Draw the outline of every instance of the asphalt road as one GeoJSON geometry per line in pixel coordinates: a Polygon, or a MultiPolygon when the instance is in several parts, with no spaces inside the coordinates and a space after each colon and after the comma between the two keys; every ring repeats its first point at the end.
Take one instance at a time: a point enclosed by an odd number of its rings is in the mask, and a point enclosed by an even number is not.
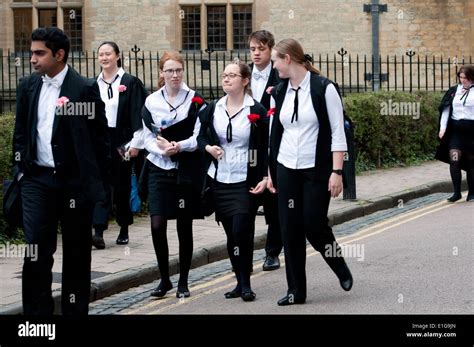
{"type": "MultiPolygon", "coordinates": [[[[286,294],[286,281],[284,265],[278,270],[270,272],[261,271],[262,261],[255,261],[251,286],[258,296],[254,302],[244,302],[240,299],[224,299],[224,293],[236,286],[233,274],[229,269],[228,260],[192,271],[207,271],[205,276],[190,286],[191,298],[177,299],[172,289],[164,299],[148,298],[148,293],[157,283],[132,290],[129,295],[136,295],[140,290],[143,298],[129,307],[124,306],[117,314],[149,314],[153,315],[168,314],[323,314],[474,314],[474,269],[472,265],[474,258],[474,204],[463,202],[449,204],[443,200],[381,221],[350,235],[337,238],[346,253],[346,259],[354,278],[354,286],[350,292],[343,292],[337,279],[318,253],[308,246],[306,267],[308,286],[307,304],[280,307],[275,303],[286,294]]],[[[96,309],[107,302],[102,300],[94,303],[96,309]]]]}

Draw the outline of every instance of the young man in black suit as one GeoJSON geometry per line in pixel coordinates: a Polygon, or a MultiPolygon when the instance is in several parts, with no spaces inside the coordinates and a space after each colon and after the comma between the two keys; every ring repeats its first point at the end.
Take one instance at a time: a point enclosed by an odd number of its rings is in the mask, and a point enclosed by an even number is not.
{"type": "Polygon", "coordinates": [[[13,143],[14,155],[14,173],[20,180],[24,230],[27,243],[37,248],[38,259],[25,258],[22,279],[23,313],[30,315],[51,315],[55,311],[51,292],[53,257],[57,244],[57,229],[60,221],[63,247],[62,295],[61,306],[63,315],[84,315],[88,313],[90,289],[91,251],[91,230],[93,206],[96,202],[104,199],[104,180],[107,173],[110,154],[106,118],[97,83],[81,76],[66,64],[70,45],[68,37],[59,28],[38,28],[32,32],[31,61],[36,73],[23,79],[17,89],[17,102],[16,119],[13,143]]]}
{"type": "MultiPolygon", "coordinates": [[[[271,60],[271,53],[275,42],[273,34],[265,30],[254,31],[250,36],[248,40],[252,62],[250,65],[252,72],[251,86],[253,97],[261,103],[268,111],[273,107],[272,103],[271,96],[267,91],[268,87],[273,87],[280,82],[277,71],[273,67],[271,60]]],[[[280,268],[279,255],[282,249],[282,243],[281,234],[278,217],[278,198],[276,194],[271,194],[267,189],[263,195],[263,202],[265,218],[268,225],[267,238],[265,247],[266,253],[266,257],[263,266],[263,271],[271,271],[280,268]]]]}

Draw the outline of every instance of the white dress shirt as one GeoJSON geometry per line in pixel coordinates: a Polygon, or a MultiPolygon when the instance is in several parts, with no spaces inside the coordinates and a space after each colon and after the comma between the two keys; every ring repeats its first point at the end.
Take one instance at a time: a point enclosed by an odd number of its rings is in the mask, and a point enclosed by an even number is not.
{"type": "MultiPolygon", "coordinates": [[[[108,93],[109,85],[105,82],[102,71],[97,78],[97,82],[99,87],[101,98],[105,105],[106,116],[108,123],[108,128],[116,128],[117,124],[117,117],[119,101],[119,94],[120,96],[119,87],[121,84],[121,80],[125,72],[123,68],[119,68],[116,75],[112,80],[112,93],[112,98],[109,99],[108,93]]],[[[142,130],[137,130],[133,135],[133,137],[130,143],[130,147],[141,149],[143,148],[142,130]]],[[[107,82],[111,82],[111,81],[106,81],[107,82]]]]}
{"type": "MultiPolygon", "coordinates": [[[[311,74],[309,70],[300,85],[300,89],[298,93],[298,120],[291,123],[294,107],[295,91],[291,88],[298,89],[289,82],[284,101],[280,113],[280,120],[284,129],[277,159],[278,162],[291,169],[303,169],[315,167],[316,157],[316,146],[318,138],[319,128],[319,122],[312,103],[310,87],[310,78],[311,74]]],[[[343,107],[339,96],[334,86],[331,83],[326,90],[325,97],[332,136],[331,151],[347,151],[347,146],[344,130],[343,107]]]]}
{"type": "MultiPolygon", "coordinates": [[[[191,90],[183,81],[180,91],[172,104],[170,101],[165,86],[148,96],[145,102],[145,107],[150,111],[155,125],[164,127],[168,127],[181,121],[187,118],[188,114],[195,91],[191,90]],[[177,107],[177,111],[170,111],[170,107],[166,100],[175,107],[177,107]],[[162,90],[166,97],[163,98],[162,90]]],[[[147,157],[152,163],[162,169],[167,170],[178,168],[179,162],[174,162],[167,156],[163,155],[163,151],[158,147],[155,135],[143,124],[143,135],[144,147],[150,153],[147,157]]],[[[181,150],[191,152],[197,149],[197,137],[199,133],[201,124],[198,116],[197,117],[192,136],[187,139],[177,142],[180,144],[181,150]]],[[[206,107],[204,104],[200,110],[206,107]]]]}
{"type": "MultiPolygon", "coordinates": [[[[240,113],[231,119],[232,127],[232,142],[227,143],[227,129],[229,122],[229,118],[226,113],[227,109],[227,100],[228,96],[225,96],[217,102],[214,112],[213,124],[219,140],[220,146],[224,151],[224,155],[218,162],[217,181],[223,183],[237,183],[246,181],[247,177],[247,169],[249,158],[249,145],[251,126],[248,116],[250,113],[250,107],[255,104],[254,100],[250,95],[246,94],[241,109],[240,113]]],[[[209,168],[208,175],[214,179],[216,169],[213,161],[209,168]]],[[[231,117],[234,115],[228,113],[231,117]]]]}
{"type": "MultiPolygon", "coordinates": [[[[474,120],[474,88],[471,88],[469,94],[461,100],[461,99],[466,92],[463,88],[461,83],[457,88],[456,93],[453,100],[453,110],[452,119],[457,120],[474,120]]],[[[441,132],[442,131],[446,130],[449,116],[449,107],[446,107],[443,111],[441,119],[440,128],[441,132]]]]}
{"type": "Polygon", "coordinates": [[[254,63],[252,74],[251,85],[252,94],[254,99],[260,101],[265,91],[265,88],[269,78],[271,72],[272,66],[271,62],[260,72],[254,63]]]}
{"type": "Polygon", "coordinates": [[[54,168],[55,166],[51,144],[53,127],[56,111],[57,102],[59,98],[61,87],[68,71],[68,65],[66,65],[62,71],[53,78],[46,76],[43,77],[43,82],[40,93],[38,104],[38,110],[37,133],[36,137],[37,157],[35,163],[40,166],[54,168]],[[52,83],[48,83],[49,79],[52,83]]]}

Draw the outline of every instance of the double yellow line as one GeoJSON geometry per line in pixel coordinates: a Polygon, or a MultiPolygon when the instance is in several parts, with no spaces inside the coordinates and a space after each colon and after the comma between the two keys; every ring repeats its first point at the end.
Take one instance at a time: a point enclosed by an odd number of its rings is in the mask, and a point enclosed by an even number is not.
{"type": "MultiPolygon", "coordinates": [[[[222,290],[235,286],[235,282],[224,284],[222,283],[234,278],[234,274],[232,272],[216,279],[190,288],[191,291],[196,293],[201,290],[206,290],[189,298],[179,299],[172,297],[153,301],[138,308],[123,313],[129,315],[138,314],[158,314],[197,300],[205,296],[210,295],[222,290]],[[206,289],[217,285],[216,288],[206,289]]],[[[455,206],[444,200],[419,209],[392,217],[383,222],[377,223],[354,234],[338,238],[337,240],[340,245],[344,245],[368,238],[382,233],[386,231],[425,216],[453,206],[455,206]]],[[[307,248],[307,256],[311,257],[319,253],[309,246],[307,248]]],[[[260,277],[267,273],[260,271],[252,275],[252,279],[260,277]]],[[[263,262],[254,265],[254,268],[261,269],[263,262]]],[[[283,260],[281,266],[285,265],[283,260]]]]}

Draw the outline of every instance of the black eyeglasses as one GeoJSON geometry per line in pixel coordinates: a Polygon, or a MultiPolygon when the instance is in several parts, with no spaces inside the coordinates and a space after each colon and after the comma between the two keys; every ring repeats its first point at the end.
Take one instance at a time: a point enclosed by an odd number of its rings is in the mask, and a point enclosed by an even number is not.
{"type": "Polygon", "coordinates": [[[168,69],[163,71],[165,75],[167,75],[169,77],[173,76],[176,72],[176,75],[181,76],[183,74],[184,70],[185,69],[179,68],[177,69],[168,69]]]}
{"type": "Polygon", "coordinates": [[[238,77],[242,77],[242,75],[233,73],[227,73],[229,74],[223,73],[221,75],[222,80],[223,79],[224,79],[228,77],[228,78],[232,79],[238,77]]]}

